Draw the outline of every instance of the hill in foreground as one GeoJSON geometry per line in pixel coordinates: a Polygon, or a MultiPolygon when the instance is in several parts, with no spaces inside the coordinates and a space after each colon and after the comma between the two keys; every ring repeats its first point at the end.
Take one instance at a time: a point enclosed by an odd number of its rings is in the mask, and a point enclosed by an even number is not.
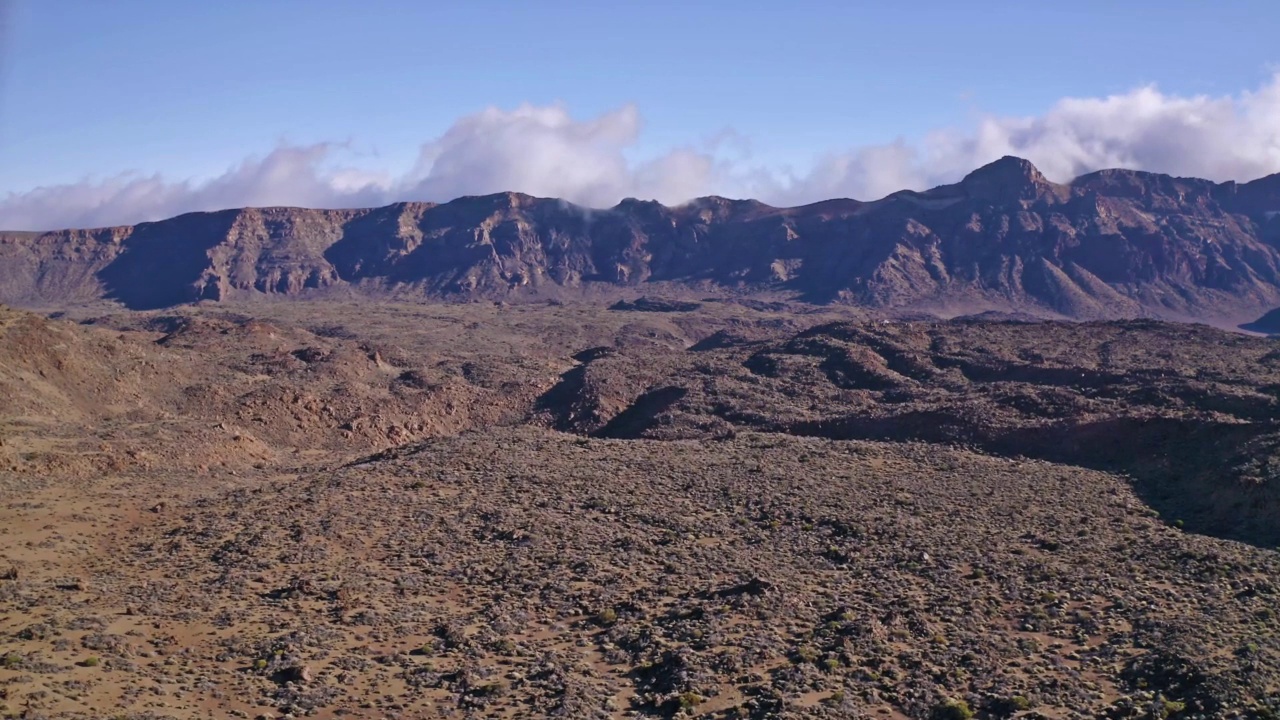
{"type": "Polygon", "coordinates": [[[0,371],[8,465],[0,465],[0,704],[19,716],[170,718],[273,715],[369,717],[961,717],[1133,718],[1272,717],[1280,708],[1274,467],[1275,341],[1165,323],[839,322],[714,303],[669,311],[558,306],[350,306],[285,302],[254,318],[218,306],[93,318],[88,326],[6,312],[0,371]],[[117,458],[85,469],[76,458],[117,458]]]}

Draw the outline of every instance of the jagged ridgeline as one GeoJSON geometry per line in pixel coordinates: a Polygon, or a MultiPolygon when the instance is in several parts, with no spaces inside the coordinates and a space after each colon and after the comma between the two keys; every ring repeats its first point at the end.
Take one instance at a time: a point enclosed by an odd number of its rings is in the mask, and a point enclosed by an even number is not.
{"type": "Polygon", "coordinates": [[[606,210],[514,193],[460,198],[444,204],[403,203],[372,209],[250,208],[191,214],[135,226],[36,233],[0,233],[0,302],[48,306],[110,297],[132,308],[153,308],[200,300],[222,300],[260,294],[292,296],[344,289],[442,299],[549,297],[593,288],[605,291],[662,282],[739,291],[784,291],[804,300],[891,308],[1014,309],[1074,318],[1253,316],[1280,303],[1280,174],[1238,185],[1124,170],[1105,170],[1056,185],[1025,161],[1007,156],[970,174],[958,183],[923,192],[903,191],[874,202],[838,199],[795,208],[775,208],[755,201],[705,197],[675,208],[629,198],[606,210]]]}

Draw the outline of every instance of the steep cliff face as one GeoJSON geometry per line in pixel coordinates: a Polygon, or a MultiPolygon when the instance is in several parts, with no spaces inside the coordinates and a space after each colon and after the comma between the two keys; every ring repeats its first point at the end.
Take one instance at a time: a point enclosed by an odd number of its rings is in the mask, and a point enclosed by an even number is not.
{"type": "Polygon", "coordinates": [[[71,303],[99,298],[104,292],[104,285],[96,275],[114,261],[123,250],[123,242],[132,232],[133,228],[123,227],[94,230],[70,230],[47,233],[0,233],[0,295],[13,304],[71,303]]]}
{"type": "Polygon", "coordinates": [[[1007,157],[975,171],[958,183],[921,192],[901,191],[873,203],[836,199],[798,208],[774,208],[757,202],[708,197],[674,208],[630,198],[605,211],[514,193],[461,198],[445,204],[403,203],[375,209],[341,210],[258,208],[192,214],[132,227],[0,235],[0,301],[21,304],[60,304],[107,296],[137,309],[257,293],[289,296],[335,286],[404,291],[444,299],[554,294],[558,289],[593,285],[628,287],[653,282],[709,282],[733,288],[787,290],[811,301],[890,307],[1017,308],[1086,319],[1144,314],[1193,316],[1199,313],[1280,305],[1280,175],[1240,185],[1122,170],[1100,171],[1061,185],[1050,182],[1025,160],[1007,157]]]}

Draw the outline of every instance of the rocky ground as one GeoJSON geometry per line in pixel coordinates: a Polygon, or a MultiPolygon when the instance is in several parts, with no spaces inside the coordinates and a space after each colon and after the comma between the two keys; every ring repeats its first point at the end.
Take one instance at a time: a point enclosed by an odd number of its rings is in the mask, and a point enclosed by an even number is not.
{"type": "Polygon", "coordinates": [[[264,304],[140,313],[88,310],[57,320],[0,309],[0,715],[35,718],[412,717],[1270,718],[1280,711],[1280,599],[1275,447],[1280,343],[1198,327],[1152,323],[1034,324],[994,320],[887,323],[800,306],[649,302],[622,306],[264,304]]]}

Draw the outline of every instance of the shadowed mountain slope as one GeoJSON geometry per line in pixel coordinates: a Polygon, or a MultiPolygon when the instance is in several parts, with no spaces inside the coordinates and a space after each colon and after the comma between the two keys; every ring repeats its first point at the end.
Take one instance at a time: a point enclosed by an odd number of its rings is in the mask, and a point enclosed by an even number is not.
{"type": "Polygon", "coordinates": [[[903,191],[874,202],[834,200],[796,208],[774,208],[755,201],[706,197],[675,208],[631,198],[603,211],[515,193],[460,198],[446,204],[401,203],[375,209],[335,210],[256,208],[200,213],[129,227],[37,233],[0,233],[0,302],[49,306],[109,297],[131,308],[154,308],[189,302],[339,290],[456,300],[544,298],[587,290],[614,291],[662,282],[739,292],[780,291],[810,301],[959,314],[995,310],[1084,319],[1144,316],[1250,319],[1280,303],[1280,174],[1241,185],[1123,170],[1098,171],[1062,185],[1050,182],[1025,160],[1007,157],[972,172],[960,182],[923,192],[903,191]]]}

